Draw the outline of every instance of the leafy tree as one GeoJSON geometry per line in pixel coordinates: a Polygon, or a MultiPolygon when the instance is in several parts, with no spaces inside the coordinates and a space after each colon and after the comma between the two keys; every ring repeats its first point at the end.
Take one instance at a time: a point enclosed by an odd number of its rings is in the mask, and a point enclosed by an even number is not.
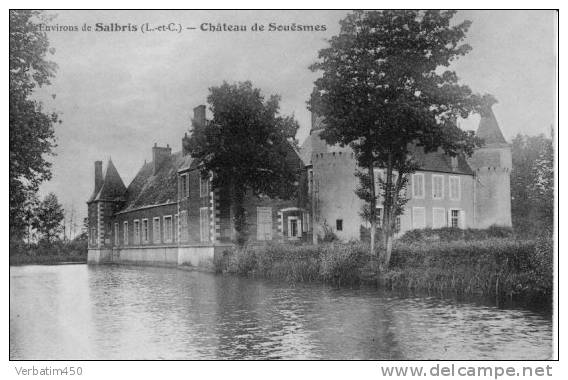
{"type": "Polygon", "coordinates": [[[10,52],[9,57],[9,170],[10,192],[9,198],[10,216],[10,238],[22,239],[27,228],[26,221],[26,205],[37,191],[40,183],[51,178],[50,165],[45,156],[52,153],[55,139],[53,125],[58,121],[56,113],[48,114],[43,111],[40,103],[30,98],[35,88],[49,84],[55,72],[56,65],[46,59],[46,55],[53,52],[48,46],[48,41],[45,33],[38,30],[37,23],[46,18],[38,11],[28,10],[10,10],[9,19],[10,52]]]}
{"type": "Polygon", "coordinates": [[[293,139],[298,128],[298,124],[293,117],[279,116],[279,96],[273,95],[266,100],[259,89],[253,87],[250,81],[233,84],[224,83],[220,86],[211,88],[207,99],[214,119],[204,125],[193,123],[193,131],[188,143],[188,148],[191,155],[202,163],[202,175],[207,176],[213,172],[212,186],[219,188],[229,188],[232,200],[232,212],[237,242],[242,245],[247,239],[247,228],[245,210],[243,205],[246,192],[289,200],[296,192],[297,174],[290,166],[287,157],[291,148],[289,140],[293,139]]]}
{"type": "Polygon", "coordinates": [[[53,242],[58,235],[62,232],[63,228],[62,222],[64,218],[64,211],[62,206],[54,193],[49,193],[39,205],[36,211],[35,219],[33,223],[34,227],[46,242],[49,243],[53,242]]]}
{"type": "Polygon", "coordinates": [[[329,41],[329,46],[319,51],[319,60],[310,67],[314,71],[322,71],[322,77],[316,80],[311,108],[324,117],[326,126],[321,136],[330,144],[350,145],[354,151],[358,165],[367,172],[360,175],[362,186],[358,194],[369,204],[368,217],[371,223],[371,251],[374,252],[376,224],[376,206],[377,194],[383,199],[383,245],[381,265],[388,266],[392,247],[391,239],[397,214],[401,213],[408,174],[416,170],[419,165],[412,153],[417,146],[430,153],[440,148],[453,157],[460,153],[471,154],[477,142],[472,132],[461,131],[455,122],[459,117],[465,118],[479,108],[481,99],[466,86],[459,84],[456,72],[441,69],[471,50],[470,46],[461,43],[471,23],[466,21],[454,26],[449,26],[455,11],[386,10],[382,11],[355,11],[342,20],[340,33],[329,41]],[[375,167],[385,168],[385,175],[376,189],[374,174],[375,167]]]}
{"type": "Polygon", "coordinates": [[[529,136],[519,134],[512,140],[511,202],[513,226],[522,233],[537,234],[546,228],[551,229],[553,224],[554,202],[554,156],[552,140],[547,138],[543,135],[529,136]]]}

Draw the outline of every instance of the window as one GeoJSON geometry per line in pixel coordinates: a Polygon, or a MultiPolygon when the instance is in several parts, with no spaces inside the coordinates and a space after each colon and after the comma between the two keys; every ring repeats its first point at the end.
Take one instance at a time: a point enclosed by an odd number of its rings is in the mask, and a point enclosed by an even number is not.
{"type": "Polygon", "coordinates": [[[114,225],[114,242],[115,246],[118,246],[119,244],[119,225],[120,224],[116,223],[114,225]]]}
{"type": "Polygon", "coordinates": [[[187,212],[188,211],[184,210],[180,212],[179,220],[181,232],[180,230],[180,241],[185,242],[189,241],[188,240],[188,223],[187,212]]]}
{"type": "Polygon", "coordinates": [[[453,170],[457,169],[458,165],[458,157],[456,156],[450,158],[451,160],[451,166],[452,170],[453,170]]]}
{"type": "Polygon", "coordinates": [[[442,175],[433,175],[432,178],[432,198],[435,199],[443,199],[444,187],[444,176],[442,175]]]}
{"type": "Polygon", "coordinates": [[[173,221],[173,226],[172,241],[176,241],[178,240],[179,228],[179,215],[175,213],[173,221]]]}
{"type": "Polygon", "coordinates": [[[451,200],[460,200],[461,194],[460,177],[454,176],[450,176],[449,179],[449,188],[450,192],[449,196],[451,200]]]}
{"type": "Polygon", "coordinates": [[[163,219],[164,229],[163,234],[164,232],[164,242],[171,242],[172,240],[172,216],[164,216],[163,219]]]}
{"type": "Polygon", "coordinates": [[[341,219],[337,219],[336,222],[336,230],[339,231],[343,231],[343,220],[341,219]]]}
{"type": "Polygon", "coordinates": [[[142,236],[144,244],[149,242],[149,230],[148,219],[143,219],[142,222],[142,236]]]}
{"type": "Polygon", "coordinates": [[[209,178],[204,178],[200,176],[200,195],[201,197],[205,197],[209,195],[209,178]]]}
{"type": "Polygon", "coordinates": [[[446,210],[443,208],[435,208],[437,207],[433,208],[433,225],[432,223],[433,228],[442,228],[447,226],[446,217],[446,210]]]}
{"type": "Polygon", "coordinates": [[[288,219],[288,237],[293,238],[297,238],[301,237],[301,221],[295,216],[289,216],[288,219]]]}
{"type": "Polygon", "coordinates": [[[453,228],[461,228],[460,217],[460,210],[455,209],[451,209],[453,210],[450,210],[450,226],[453,228]]]}
{"type": "Polygon", "coordinates": [[[180,187],[179,186],[180,192],[180,199],[182,198],[189,197],[189,190],[188,175],[184,174],[179,177],[180,187]]]}
{"type": "Polygon", "coordinates": [[[313,190],[313,169],[309,169],[308,172],[308,194],[311,194],[313,190]]]}
{"type": "Polygon", "coordinates": [[[376,218],[377,226],[378,228],[382,228],[383,216],[384,209],[383,206],[377,206],[376,209],[376,218]]]}
{"type": "Polygon", "coordinates": [[[134,244],[140,244],[140,224],[139,220],[134,220],[134,244]]]}
{"type": "Polygon", "coordinates": [[[97,241],[96,234],[96,228],[94,227],[92,228],[91,229],[91,243],[92,245],[96,245],[97,241]]]}
{"type": "Polygon", "coordinates": [[[310,214],[307,212],[303,212],[302,216],[303,218],[302,222],[303,232],[307,232],[306,233],[309,231],[310,219],[310,214]]]}
{"type": "Polygon", "coordinates": [[[123,243],[124,245],[128,245],[128,239],[129,235],[128,234],[128,223],[126,220],[123,224],[124,228],[123,235],[124,233],[123,239],[123,243]]]}
{"type": "Polygon", "coordinates": [[[257,207],[257,240],[272,240],[272,207],[257,207]]]}
{"type": "Polygon", "coordinates": [[[161,239],[160,219],[159,217],[155,217],[153,220],[153,242],[156,243],[160,243],[161,239]]]}
{"type": "Polygon", "coordinates": [[[421,229],[425,228],[425,208],[423,207],[413,207],[412,214],[413,212],[413,228],[416,229],[421,229]]]}
{"type": "Polygon", "coordinates": [[[208,242],[210,241],[209,230],[210,229],[209,222],[209,211],[207,207],[202,207],[204,208],[200,208],[200,238],[201,242],[208,242]]]}
{"type": "Polygon", "coordinates": [[[412,178],[413,190],[413,197],[416,198],[424,198],[424,175],[423,173],[419,173],[417,174],[413,174],[412,178]]]}

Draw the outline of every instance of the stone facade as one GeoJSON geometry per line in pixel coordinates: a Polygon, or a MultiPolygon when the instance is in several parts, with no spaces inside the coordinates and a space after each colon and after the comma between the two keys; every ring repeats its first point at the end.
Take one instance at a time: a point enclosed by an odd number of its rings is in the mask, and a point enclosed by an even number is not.
{"type": "MultiPolygon", "coordinates": [[[[152,162],[144,164],[129,186],[125,186],[110,159],[103,174],[101,161],[95,163],[95,189],[88,203],[89,245],[88,262],[93,263],[113,262],[152,265],[176,265],[211,266],[215,256],[231,245],[235,238],[230,193],[227,189],[211,187],[211,176],[203,176],[199,163],[193,160],[185,149],[187,135],[182,138],[182,152],[172,153],[169,146],[152,148],[152,162]]],[[[485,228],[492,225],[511,226],[510,185],[511,154],[489,106],[482,115],[478,134],[486,143],[468,159],[461,156],[452,159],[441,151],[427,154],[417,149],[415,155],[421,164],[421,169],[410,176],[406,195],[409,200],[397,222],[398,235],[411,229],[451,227],[464,228],[485,228]]],[[[359,183],[355,173],[357,165],[350,147],[329,146],[319,136],[324,127],[321,118],[313,116],[310,135],[298,153],[291,145],[286,160],[291,169],[299,172],[299,189],[297,197],[289,201],[246,194],[244,206],[246,211],[250,244],[262,244],[268,241],[314,241],[328,229],[343,240],[359,239],[363,230],[369,227],[360,215],[363,204],[354,192],[359,183]]],[[[194,108],[194,122],[206,123],[204,105],[194,108]]],[[[379,198],[377,213],[382,214],[382,206],[379,198]]],[[[381,168],[376,168],[376,177],[383,175],[381,168]]]]}
{"type": "MultiPolygon", "coordinates": [[[[486,228],[492,225],[511,227],[510,173],[511,167],[511,151],[502,134],[489,104],[482,113],[477,135],[485,142],[469,159],[463,156],[451,158],[442,151],[426,154],[417,148],[415,154],[422,167],[410,176],[406,192],[408,200],[403,213],[397,220],[397,236],[411,229],[452,227],[463,228],[486,228]]],[[[321,118],[313,116],[310,134],[301,148],[302,158],[307,165],[311,203],[311,214],[313,218],[312,233],[322,236],[327,229],[343,240],[359,239],[363,228],[369,228],[369,224],[361,216],[363,204],[355,193],[360,181],[354,174],[357,168],[353,152],[349,147],[328,146],[319,135],[325,127],[321,118]]],[[[377,204],[378,214],[382,216],[382,206],[380,198],[377,204]]],[[[381,169],[377,168],[375,176],[381,175],[381,169]]]]}
{"type": "MultiPolygon", "coordinates": [[[[154,145],[152,149],[153,162],[145,163],[127,189],[124,185],[112,162],[108,163],[103,177],[101,161],[95,162],[95,191],[88,202],[89,218],[89,263],[111,262],[153,265],[176,265],[211,266],[215,256],[233,244],[235,233],[233,227],[230,194],[227,189],[216,189],[211,187],[211,177],[204,178],[199,163],[193,160],[186,151],[171,154],[171,148],[154,145]]],[[[251,243],[308,239],[306,219],[309,211],[298,203],[307,198],[302,195],[291,200],[274,199],[246,194],[244,205],[247,215],[248,230],[251,243]]],[[[291,146],[286,159],[292,170],[297,171],[305,185],[305,168],[297,152],[291,146]]],[[[194,108],[194,122],[206,122],[204,105],[194,108]]]]}

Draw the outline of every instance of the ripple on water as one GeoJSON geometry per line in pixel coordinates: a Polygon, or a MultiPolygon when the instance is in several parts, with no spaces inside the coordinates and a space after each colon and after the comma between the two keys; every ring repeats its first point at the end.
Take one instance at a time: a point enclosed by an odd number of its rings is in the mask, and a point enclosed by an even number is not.
{"type": "Polygon", "coordinates": [[[11,267],[10,272],[10,359],[328,359],[546,359],[552,356],[552,324],[549,315],[521,309],[502,309],[477,303],[458,303],[452,300],[429,297],[402,297],[372,289],[332,289],[323,286],[282,284],[164,268],[109,266],[92,267],[75,265],[11,267]]]}

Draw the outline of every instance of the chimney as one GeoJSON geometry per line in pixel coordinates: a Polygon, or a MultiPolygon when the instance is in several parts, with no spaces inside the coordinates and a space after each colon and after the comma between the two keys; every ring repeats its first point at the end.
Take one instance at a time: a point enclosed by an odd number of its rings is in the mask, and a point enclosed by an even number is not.
{"type": "Polygon", "coordinates": [[[97,195],[100,190],[103,184],[103,182],[102,161],[95,161],[94,165],[95,167],[95,187],[94,192],[95,196],[97,195]]]}
{"type": "Polygon", "coordinates": [[[193,109],[194,114],[193,119],[194,124],[198,125],[199,126],[204,126],[206,121],[206,106],[204,105],[199,105],[193,109]]]}
{"type": "Polygon", "coordinates": [[[157,175],[156,174],[164,162],[170,157],[171,153],[171,149],[169,145],[169,144],[165,147],[158,147],[156,142],[153,148],[152,147],[153,169],[153,175],[157,175]]]}
{"type": "Polygon", "coordinates": [[[312,109],[311,114],[311,121],[310,134],[311,134],[315,127],[317,118],[317,115],[312,109]]]}
{"type": "Polygon", "coordinates": [[[186,132],[183,137],[182,140],[182,155],[185,156],[189,154],[189,138],[187,132],[186,132]]]}

